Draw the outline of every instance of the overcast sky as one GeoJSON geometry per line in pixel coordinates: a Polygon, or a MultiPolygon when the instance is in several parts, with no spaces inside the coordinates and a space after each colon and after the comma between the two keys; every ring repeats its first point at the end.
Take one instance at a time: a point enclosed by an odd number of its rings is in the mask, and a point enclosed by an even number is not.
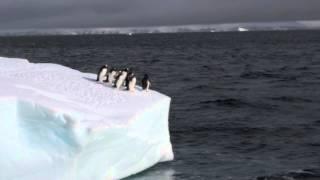
{"type": "Polygon", "coordinates": [[[320,0],[0,0],[0,29],[47,28],[62,28],[105,27],[120,27],[143,26],[172,25],[199,24],[232,23],[233,22],[254,22],[277,21],[306,20],[320,20],[320,0]]]}

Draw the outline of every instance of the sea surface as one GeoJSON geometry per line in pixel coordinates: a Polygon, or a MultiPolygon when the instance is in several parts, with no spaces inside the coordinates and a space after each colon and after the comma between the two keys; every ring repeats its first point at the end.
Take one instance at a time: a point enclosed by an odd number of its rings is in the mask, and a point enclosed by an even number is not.
{"type": "Polygon", "coordinates": [[[152,82],[152,88],[172,97],[172,103],[170,115],[170,128],[175,156],[175,161],[160,164],[127,180],[289,180],[320,180],[320,31],[288,31],[284,32],[248,32],[159,34],[123,35],[53,36],[0,37],[0,56],[27,58],[32,62],[57,63],[82,71],[96,73],[100,66],[106,63],[118,67],[132,67],[138,75],[138,83],[144,73],[148,73],[152,82]]]}

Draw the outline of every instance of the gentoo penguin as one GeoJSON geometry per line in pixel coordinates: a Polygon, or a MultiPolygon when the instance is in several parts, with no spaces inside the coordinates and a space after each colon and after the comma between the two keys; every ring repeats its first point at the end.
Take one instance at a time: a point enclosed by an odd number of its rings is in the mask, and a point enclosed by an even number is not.
{"type": "Polygon", "coordinates": [[[108,69],[108,65],[106,65],[102,66],[99,70],[99,71],[97,75],[97,81],[102,82],[106,81],[107,79],[108,69]]]}
{"type": "Polygon", "coordinates": [[[144,90],[148,91],[151,85],[149,78],[150,77],[146,74],[145,74],[143,79],[142,80],[142,86],[143,90],[144,90]]]}
{"type": "Polygon", "coordinates": [[[113,87],[116,87],[118,89],[122,86],[127,76],[127,72],[125,71],[121,71],[121,73],[117,78],[115,82],[115,86],[113,87]]]}
{"type": "Polygon", "coordinates": [[[127,86],[129,91],[135,91],[136,82],[136,78],[134,74],[132,73],[130,77],[128,79],[128,86],[127,86]]]}
{"type": "Polygon", "coordinates": [[[109,71],[108,76],[107,80],[108,78],[108,83],[112,85],[114,82],[116,78],[116,73],[117,73],[115,69],[113,68],[109,71]]]}

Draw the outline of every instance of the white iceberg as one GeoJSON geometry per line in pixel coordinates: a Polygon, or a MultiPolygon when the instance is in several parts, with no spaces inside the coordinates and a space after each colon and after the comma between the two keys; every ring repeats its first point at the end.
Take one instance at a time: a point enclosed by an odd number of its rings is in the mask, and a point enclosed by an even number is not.
{"type": "Polygon", "coordinates": [[[238,31],[241,32],[246,32],[250,30],[247,29],[242,27],[238,27],[238,31]]]}
{"type": "Polygon", "coordinates": [[[126,91],[116,90],[105,85],[95,82],[96,75],[80,72],[60,65],[43,63],[39,64],[30,63],[26,60],[18,59],[0,58],[0,154],[0,180],[92,180],[121,179],[137,173],[160,162],[172,160],[173,154],[168,125],[168,117],[170,102],[170,98],[155,91],[144,92],[139,90],[133,93],[126,91]]]}

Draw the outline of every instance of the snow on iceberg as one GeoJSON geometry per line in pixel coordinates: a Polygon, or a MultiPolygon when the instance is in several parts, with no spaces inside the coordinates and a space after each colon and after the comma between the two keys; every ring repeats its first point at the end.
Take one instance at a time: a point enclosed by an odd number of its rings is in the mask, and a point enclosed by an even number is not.
{"type": "Polygon", "coordinates": [[[138,90],[134,93],[126,91],[120,91],[95,82],[96,75],[77,71],[60,65],[43,63],[39,64],[30,63],[26,60],[20,59],[0,58],[0,117],[1,121],[0,130],[0,180],[95,180],[120,179],[139,172],[154,165],[159,162],[173,160],[173,155],[168,126],[168,117],[170,102],[170,98],[155,91],[144,92],[138,90]]]}

